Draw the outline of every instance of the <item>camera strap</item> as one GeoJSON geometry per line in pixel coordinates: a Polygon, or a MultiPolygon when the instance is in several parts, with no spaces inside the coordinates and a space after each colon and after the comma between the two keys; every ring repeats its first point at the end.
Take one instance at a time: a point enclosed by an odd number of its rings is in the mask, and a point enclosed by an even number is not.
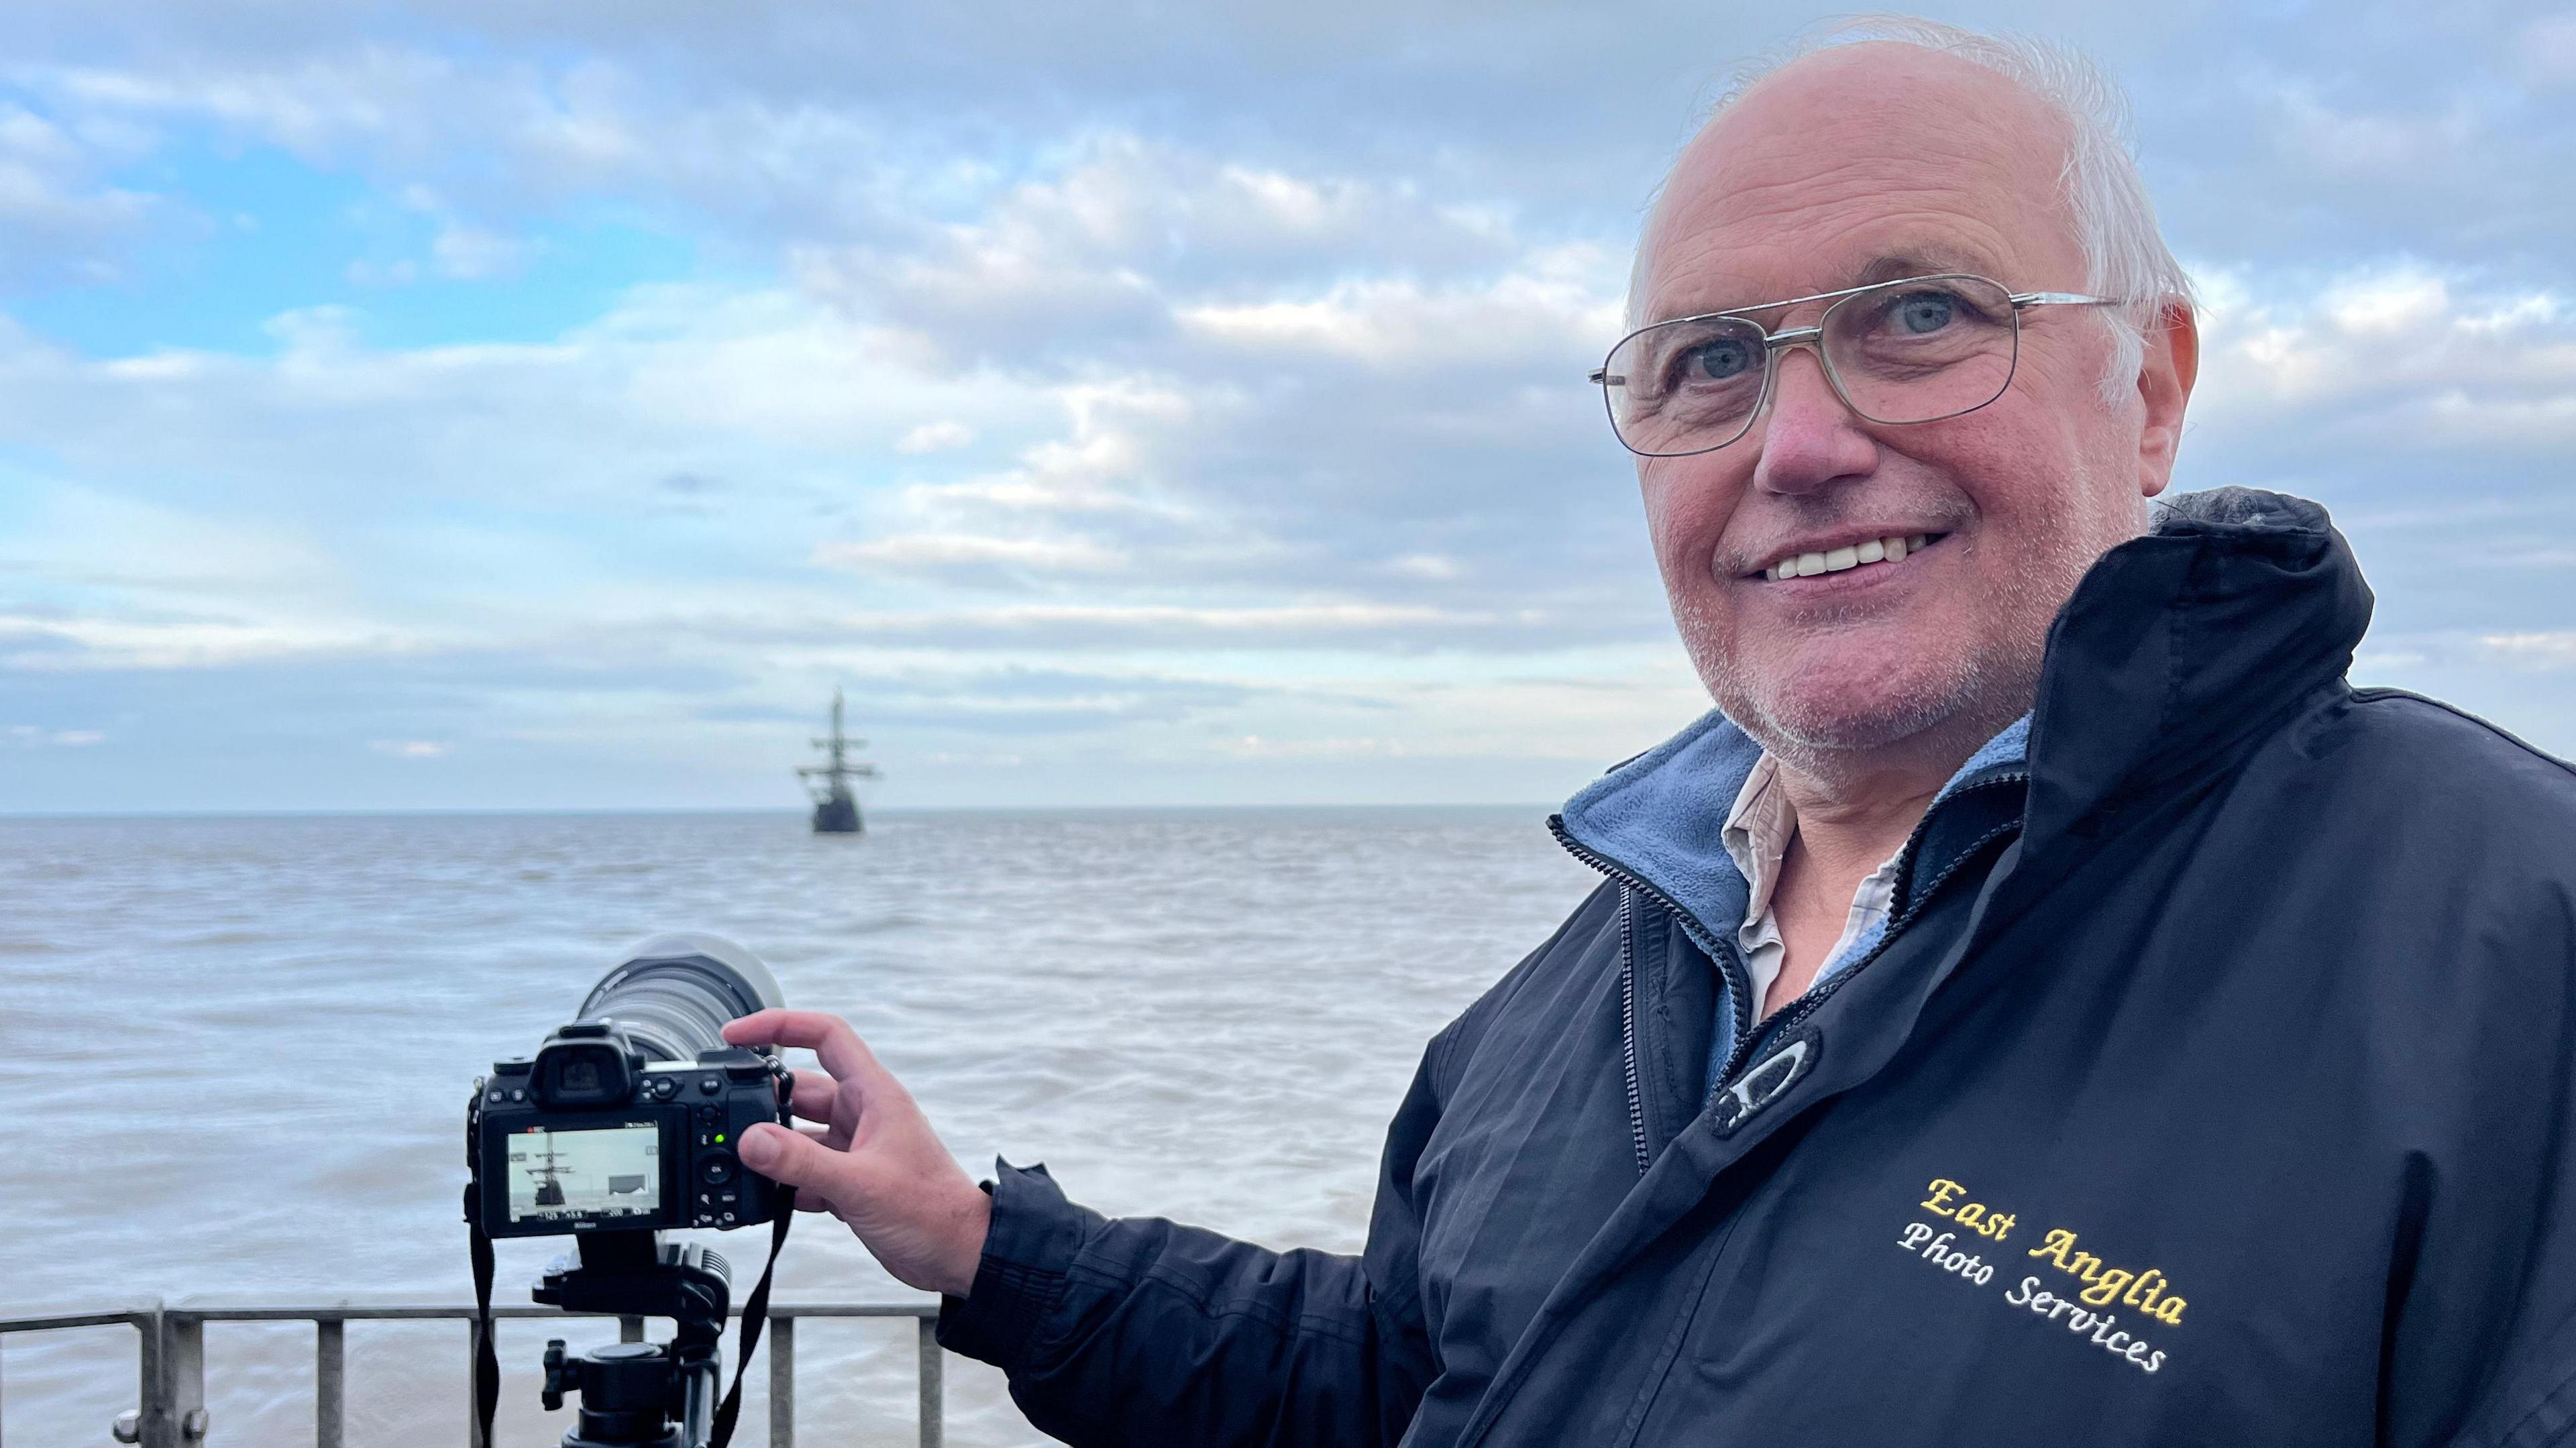
{"type": "Polygon", "coordinates": [[[491,1240],[474,1217],[469,1203],[470,1254],[476,1295],[474,1366],[475,1434],[470,1448],[492,1448],[492,1431],[499,1393],[499,1372],[490,1303],[496,1263],[491,1240]]]}
{"type": "MultiPolygon", "coordinates": [[[[475,1287],[474,1364],[475,1435],[472,1448],[493,1448],[492,1432],[499,1395],[499,1368],[490,1306],[496,1264],[491,1240],[477,1221],[469,1219],[470,1254],[475,1287]]],[[[794,1189],[781,1183],[769,1252],[760,1278],[743,1304],[735,1378],[715,1412],[708,1448],[727,1448],[739,1414],[742,1383],[763,1331],[776,1261],[782,1250],[795,1214],[794,1189]]]]}
{"type": "Polygon", "coordinates": [[[710,1436],[710,1448],[727,1448],[738,1416],[743,1380],[763,1331],[775,1265],[788,1234],[795,1212],[794,1188],[783,1183],[778,1184],[778,1211],[774,1221],[769,1254],[761,1275],[743,1305],[734,1381],[716,1409],[710,1436]]]}

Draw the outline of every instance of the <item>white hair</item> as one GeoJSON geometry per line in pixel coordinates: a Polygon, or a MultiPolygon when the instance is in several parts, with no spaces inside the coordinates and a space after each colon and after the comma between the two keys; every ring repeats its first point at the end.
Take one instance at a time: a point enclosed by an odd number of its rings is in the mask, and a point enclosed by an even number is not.
{"type": "MultiPolygon", "coordinates": [[[[2133,386],[2144,356],[2145,330],[2167,304],[2192,305],[2192,284],[2164,241],[2133,153],[2128,98],[2115,81],[2081,52],[2063,44],[2022,35],[1991,36],[1912,16],[1882,14],[1840,18],[1739,68],[1698,129],[1724,112],[1758,82],[1800,58],[1843,45],[1872,42],[1904,44],[1959,58],[2023,86],[2065,122],[2068,140],[2061,182],[2086,266],[2085,288],[2096,295],[2120,299],[2124,305],[2099,309],[2113,338],[2113,354],[2101,387],[2105,404],[2116,405],[2133,386]]],[[[1649,205],[1632,272],[1627,306],[1631,326],[1643,325],[1644,285],[1662,186],[1649,205]]]]}

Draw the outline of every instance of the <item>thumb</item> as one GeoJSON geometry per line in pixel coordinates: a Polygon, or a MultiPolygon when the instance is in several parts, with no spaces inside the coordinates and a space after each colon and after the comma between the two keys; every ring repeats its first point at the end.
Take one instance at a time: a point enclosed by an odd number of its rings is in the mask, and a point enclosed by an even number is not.
{"type": "Polygon", "coordinates": [[[848,1166],[846,1157],[797,1132],[773,1123],[758,1123],[746,1129],[737,1146],[738,1154],[745,1166],[774,1181],[829,1198],[839,1195],[834,1189],[848,1166]]]}

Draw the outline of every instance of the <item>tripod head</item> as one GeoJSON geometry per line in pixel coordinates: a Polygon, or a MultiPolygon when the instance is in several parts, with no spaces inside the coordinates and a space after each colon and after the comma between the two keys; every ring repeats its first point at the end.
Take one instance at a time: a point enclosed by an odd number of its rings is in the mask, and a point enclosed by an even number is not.
{"type": "Polygon", "coordinates": [[[559,1259],[533,1291],[535,1301],[577,1312],[672,1318],[678,1329],[669,1343],[616,1343],[568,1357],[562,1339],[548,1343],[543,1403],[550,1412],[561,1407],[567,1393],[582,1399],[576,1428],[562,1439],[562,1448],[707,1448],[721,1366],[720,1342],[729,1306],[730,1274],[723,1257],[697,1244],[664,1242],[659,1232],[591,1232],[578,1238],[579,1260],[559,1259]]]}

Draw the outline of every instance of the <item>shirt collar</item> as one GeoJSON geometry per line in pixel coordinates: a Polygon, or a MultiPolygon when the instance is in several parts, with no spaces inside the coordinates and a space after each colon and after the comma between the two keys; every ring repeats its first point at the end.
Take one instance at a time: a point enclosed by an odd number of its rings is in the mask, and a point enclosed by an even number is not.
{"type": "MultiPolygon", "coordinates": [[[[1729,849],[1726,838],[1754,776],[1765,763],[1765,751],[1720,711],[1713,709],[1659,746],[1618,766],[1568,800],[1556,824],[1565,838],[1584,852],[1646,884],[1677,907],[1683,927],[1703,950],[1716,955],[1719,940],[1739,927],[1751,908],[1751,883],[1729,849]]],[[[1935,806],[1974,775],[2025,760],[2030,720],[2027,714],[2006,727],[1965,761],[1935,798],[1935,806]]]]}
{"type": "Polygon", "coordinates": [[[1780,782],[1777,758],[1764,752],[1738,792],[1720,837],[1723,848],[1749,885],[1744,913],[1747,919],[1759,919],[1766,912],[1788,846],[1796,833],[1797,817],[1794,804],[1780,782]]]}

